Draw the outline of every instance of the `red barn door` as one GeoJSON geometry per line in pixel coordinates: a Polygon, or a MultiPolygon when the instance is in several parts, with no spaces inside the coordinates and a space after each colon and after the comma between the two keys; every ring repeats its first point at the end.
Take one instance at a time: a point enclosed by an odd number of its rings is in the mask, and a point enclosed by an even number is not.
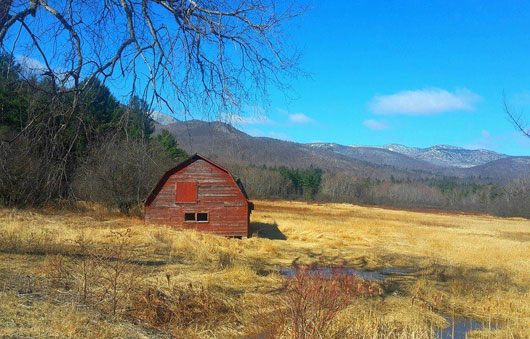
{"type": "Polygon", "coordinates": [[[183,202],[186,203],[196,203],[197,201],[198,190],[197,187],[197,182],[177,182],[176,187],[176,202],[179,203],[183,202]]]}

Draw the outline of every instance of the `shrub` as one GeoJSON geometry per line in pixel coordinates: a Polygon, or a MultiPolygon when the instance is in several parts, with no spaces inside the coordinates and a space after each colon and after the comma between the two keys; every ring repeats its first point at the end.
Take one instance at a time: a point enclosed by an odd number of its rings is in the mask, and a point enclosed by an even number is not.
{"type": "Polygon", "coordinates": [[[166,157],[164,153],[156,143],[152,145],[141,141],[132,140],[119,142],[111,141],[104,143],[96,150],[88,156],[86,162],[79,168],[73,185],[76,197],[83,200],[104,202],[108,207],[118,207],[123,214],[132,212],[137,215],[141,214],[140,204],[154,186],[164,171],[172,165],[174,161],[166,157]]]}
{"type": "Polygon", "coordinates": [[[284,293],[281,297],[282,302],[279,311],[284,317],[290,321],[290,335],[298,339],[326,337],[327,332],[332,322],[340,311],[344,309],[357,297],[364,295],[374,295],[376,287],[355,276],[342,273],[338,270],[314,270],[308,267],[303,267],[298,270],[297,274],[286,282],[284,293]]]}

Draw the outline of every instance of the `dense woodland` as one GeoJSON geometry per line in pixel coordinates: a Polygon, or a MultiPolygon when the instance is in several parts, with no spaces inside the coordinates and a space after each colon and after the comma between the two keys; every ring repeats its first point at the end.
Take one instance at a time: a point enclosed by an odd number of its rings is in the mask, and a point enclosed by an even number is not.
{"type": "MultiPolygon", "coordinates": [[[[163,131],[155,135],[154,122],[150,117],[149,104],[135,95],[125,104],[118,101],[107,87],[94,79],[78,99],[67,92],[60,97],[47,95],[56,84],[44,75],[37,76],[24,70],[10,56],[2,55],[0,61],[0,202],[7,206],[41,206],[52,201],[65,201],[87,200],[101,202],[126,212],[137,211],[142,201],[164,171],[187,156],[170,133],[163,131]],[[80,100],[71,111],[71,100],[80,100]]],[[[372,179],[357,176],[347,172],[328,172],[315,167],[301,168],[271,167],[237,163],[226,165],[242,179],[251,198],[271,198],[327,201],[412,208],[432,208],[486,212],[498,215],[530,217],[530,180],[490,181],[486,179],[445,177],[372,179]]]]}
{"type": "Polygon", "coordinates": [[[107,206],[118,207],[125,213],[140,203],[158,179],[161,172],[186,155],[178,146],[175,139],[167,133],[152,136],[154,129],[147,103],[134,95],[127,104],[120,103],[107,88],[97,80],[93,80],[81,95],[75,96],[67,90],[62,96],[49,95],[57,84],[46,77],[28,73],[9,56],[1,55],[0,63],[0,203],[9,206],[41,206],[51,201],[64,200],[91,200],[104,202],[107,206]],[[80,100],[73,106],[72,100],[80,100]]]}
{"type": "Polygon", "coordinates": [[[323,172],[315,168],[303,170],[287,170],[283,168],[271,168],[264,166],[249,166],[233,165],[233,171],[242,177],[249,195],[262,198],[299,199],[308,199],[320,201],[341,202],[368,205],[390,206],[403,208],[438,209],[484,212],[501,216],[519,216],[530,217],[530,178],[522,178],[509,181],[496,181],[479,178],[433,177],[428,178],[386,179],[375,179],[359,177],[349,173],[341,172],[337,173],[323,172]],[[304,172],[319,178],[315,180],[304,181],[304,172]]]}

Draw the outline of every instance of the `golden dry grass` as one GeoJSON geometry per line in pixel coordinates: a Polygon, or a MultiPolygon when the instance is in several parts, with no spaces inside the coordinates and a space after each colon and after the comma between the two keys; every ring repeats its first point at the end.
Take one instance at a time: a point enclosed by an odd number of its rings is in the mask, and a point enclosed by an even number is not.
{"type": "MultiPolygon", "coordinates": [[[[338,265],[373,271],[387,267],[405,267],[411,269],[410,274],[389,278],[384,284],[387,293],[382,297],[357,300],[341,313],[333,327],[339,333],[355,336],[396,337],[430,337],[432,327],[447,325],[441,314],[454,314],[503,325],[500,330],[493,332],[496,337],[525,337],[530,328],[530,220],[518,218],[498,218],[485,215],[415,212],[339,204],[320,204],[278,201],[255,201],[256,207],[251,220],[257,237],[241,240],[224,238],[192,231],[181,231],[165,227],[147,226],[139,219],[111,213],[97,206],[84,204],[81,210],[0,210],[0,335],[53,336],[64,334],[74,337],[117,337],[176,336],[229,338],[262,333],[267,330],[267,314],[274,311],[284,279],[277,272],[278,268],[299,264],[338,265]],[[79,238],[88,239],[91,254],[116,245],[112,232],[130,230],[128,245],[135,250],[129,265],[139,286],[171,293],[176,288],[203,289],[222,304],[223,315],[172,328],[139,323],[126,316],[116,318],[98,307],[78,307],[79,302],[68,289],[50,288],[50,274],[57,271],[56,254],[65,260],[74,274],[78,268],[76,261],[80,256],[79,238]]],[[[486,331],[470,334],[477,337],[487,336],[486,331]]],[[[125,311],[130,300],[123,300],[125,311]]]]}

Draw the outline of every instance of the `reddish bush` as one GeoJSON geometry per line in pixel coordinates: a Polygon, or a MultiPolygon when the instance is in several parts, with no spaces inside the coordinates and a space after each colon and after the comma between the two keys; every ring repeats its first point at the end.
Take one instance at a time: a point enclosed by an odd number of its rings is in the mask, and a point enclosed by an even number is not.
{"type": "Polygon", "coordinates": [[[379,288],[354,275],[346,274],[339,269],[316,269],[309,267],[301,267],[297,272],[297,274],[286,282],[285,291],[282,297],[282,304],[280,312],[291,321],[291,335],[298,339],[325,337],[325,333],[332,321],[340,311],[346,308],[354,298],[364,295],[373,295],[376,290],[380,292],[379,288]]]}

